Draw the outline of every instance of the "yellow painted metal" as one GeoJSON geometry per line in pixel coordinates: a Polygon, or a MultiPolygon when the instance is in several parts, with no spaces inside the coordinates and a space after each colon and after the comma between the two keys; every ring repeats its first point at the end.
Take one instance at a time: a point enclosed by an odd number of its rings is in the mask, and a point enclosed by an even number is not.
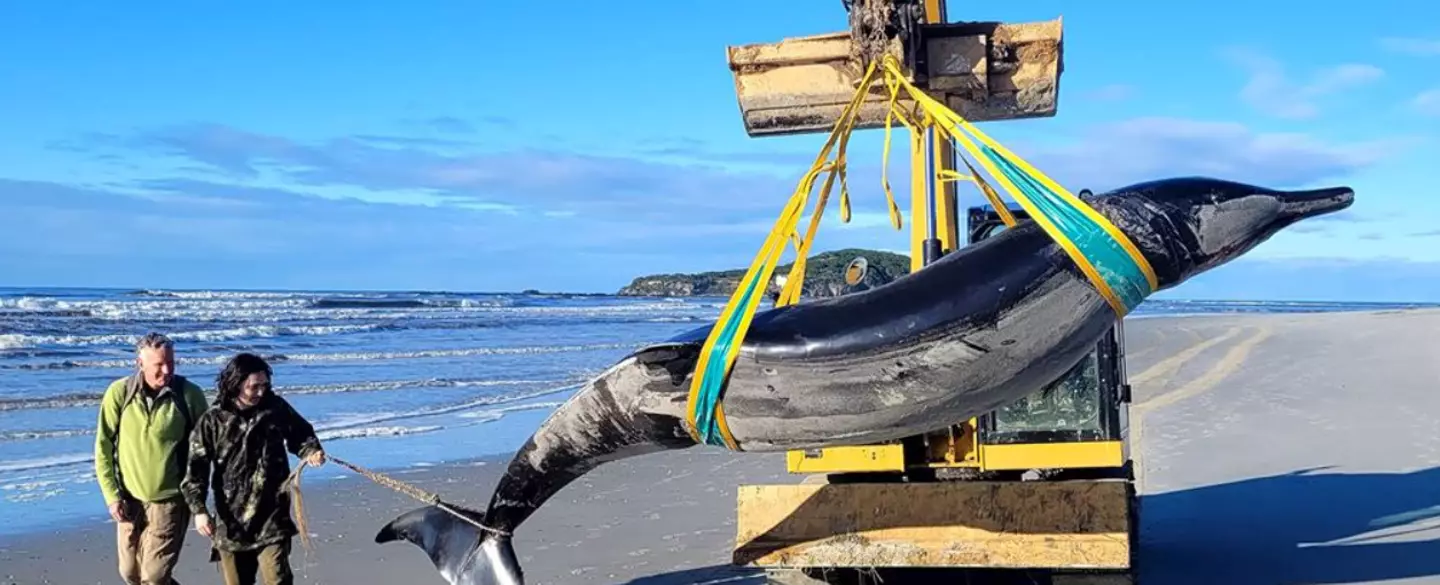
{"type": "Polygon", "coordinates": [[[910,269],[912,273],[921,270],[924,266],[924,247],[928,234],[927,216],[926,165],[922,130],[917,128],[910,140],[911,211],[909,220],[910,230],[910,269]]]}
{"type": "Polygon", "coordinates": [[[1125,481],[967,482],[748,485],[738,488],[736,543],[731,559],[737,564],[772,567],[954,567],[1086,569],[1130,569],[1132,540],[1129,536],[1132,486],[1125,481]]]}
{"type": "MultiPolygon", "coordinates": [[[[915,466],[934,468],[974,468],[980,471],[1007,471],[1055,468],[1120,468],[1125,464],[1124,441],[1109,441],[1046,443],[980,444],[972,425],[954,425],[945,431],[927,434],[925,458],[915,466]]],[[[795,474],[901,472],[907,469],[904,445],[894,444],[837,447],[809,450],[794,450],[787,452],[787,471],[795,474]]]]}
{"type": "Polygon", "coordinates": [[[985,470],[1019,470],[1061,468],[1119,468],[1125,464],[1124,441],[1093,441],[1088,442],[997,444],[980,446],[981,468],[985,470]]]}
{"type": "MultiPolygon", "coordinates": [[[[927,215],[928,181],[935,181],[935,177],[927,177],[925,139],[922,127],[917,129],[910,142],[911,186],[910,249],[911,271],[915,272],[923,268],[924,254],[924,243],[928,236],[929,227],[927,215]]],[[[955,181],[937,182],[935,190],[936,218],[936,236],[944,253],[952,252],[960,246],[958,225],[957,190],[955,181]]],[[[954,171],[956,159],[953,142],[938,132],[933,132],[935,159],[935,171],[937,177],[948,171],[954,171]]]]}
{"type": "MultiPolygon", "coordinates": [[[[937,224],[936,230],[943,252],[948,253],[963,246],[960,240],[958,206],[958,183],[954,181],[940,181],[930,178],[937,181],[935,192],[936,198],[937,224]]],[[[937,177],[956,170],[956,154],[954,142],[939,132],[934,132],[935,166],[937,177]]]]}
{"type": "Polygon", "coordinates": [[[787,452],[787,468],[789,472],[802,474],[825,473],[886,472],[903,472],[905,468],[904,447],[899,444],[882,444],[876,445],[834,447],[811,450],[792,450],[787,452]]]}
{"type": "Polygon", "coordinates": [[[978,433],[976,429],[977,420],[973,418],[963,423],[949,427],[943,431],[932,432],[923,436],[926,452],[925,465],[931,467],[962,468],[980,468],[978,433]]]}
{"type": "Polygon", "coordinates": [[[924,4],[925,10],[925,19],[927,23],[935,24],[946,22],[946,4],[945,0],[925,0],[924,4]]]}

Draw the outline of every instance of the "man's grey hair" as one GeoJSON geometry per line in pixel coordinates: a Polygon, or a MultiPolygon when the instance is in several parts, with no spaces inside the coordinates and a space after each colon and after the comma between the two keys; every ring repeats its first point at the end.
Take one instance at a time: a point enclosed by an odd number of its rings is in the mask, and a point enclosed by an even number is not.
{"type": "Polygon", "coordinates": [[[174,342],[166,335],[156,332],[150,332],[138,340],[136,344],[136,351],[137,355],[146,349],[167,350],[173,350],[174,346],[174,342]]]}

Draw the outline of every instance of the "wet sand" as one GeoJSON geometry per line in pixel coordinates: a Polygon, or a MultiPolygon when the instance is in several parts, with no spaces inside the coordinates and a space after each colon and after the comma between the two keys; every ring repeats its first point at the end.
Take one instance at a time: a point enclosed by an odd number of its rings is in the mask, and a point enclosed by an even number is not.
{"type": "MultiPolygon", "coordinates": [[[[1126,323],[1127,368],[1135,394],[1131,438],[1138,438],[1143,499],[1141,578],[1146,585],[1177,583],[1358,583],[1382,581],[1440,583],[1440,460],[1440,310],[1362,313],[1141,318],[1126,323]]],[[[524,525],[514,539],[530,584],[629,583],[651,585],[690,583],[762,583],[758,572],[728,565],[734,537],[734,497],[737,484],[802,481],[784,471],[783,454],[737,454],[699,448],[636,458],[605,465],[564,490],[524,525]]],[[[299,584],[443,584],[423,554],[409,543],[373,544],[373,535],[383,523],[418,504],[404,496],[352,475],[338,480],[306,483],[305,496],[316,550],[308,557],[297,541],[292,559],[299,584]]],[[[97,521],[93,526],[0,538],[0,584],[116,584],[113,524],[97,521]]],[[[483,507],[504,462],[493,459],[395,474],[456,502],[483,507]]],[[[221,582],[207,556],[205,539],[189,533],[176,578],[186,585],[221,582]]],[[[363,454],[334,453],[364,465],[363,454]]]]}

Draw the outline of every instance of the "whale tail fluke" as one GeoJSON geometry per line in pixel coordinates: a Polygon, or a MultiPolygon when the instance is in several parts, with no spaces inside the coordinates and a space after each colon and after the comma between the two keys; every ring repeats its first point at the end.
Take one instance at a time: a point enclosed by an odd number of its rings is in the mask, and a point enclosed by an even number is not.
{"type": "Polygon", "coordinates": [[[427,506],[404,513],[382,527],[375,536],[375,542],[382,544],[399,540],[407,541],[422,549],[432,561],[435,567],[451,585],[524,585],[523,575],[509,537],[483,533],[473,525],[436,506],[427,506]]]}

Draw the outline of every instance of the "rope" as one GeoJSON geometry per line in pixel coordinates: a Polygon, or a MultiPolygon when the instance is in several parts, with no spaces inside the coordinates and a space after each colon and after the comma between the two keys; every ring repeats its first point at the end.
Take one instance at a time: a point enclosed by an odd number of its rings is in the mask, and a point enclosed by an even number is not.
{"type": "Polygon", "coordinates": [[[306,464],[303,459],[299,465],[283,485],[288,485],[292,498],[292,506],[302,546],[308,558],[313,549],[313,545],[308,528],[308,523],[303,501],[303,495],[300,488],[301,477],[306,464]]]}
{"type": "MultiPolygon", "coordinates": [[[[501,536],[510,536],[509,532],[487,526],[461,511],[460,507],[446,503],[437,495],[405,482],[365,468],[342,459],[327,454],[325,458],[353,471],[377,484],[399,492],[423,503],[434,506],[479,529],[501,536]]],[[[300,492],[300,479],[304,468],[309,465],[306,461],[302,460],[284,484],[292,493],[292,507],[295,513],[297,526],[302,537],[302,543],[308,551],[310,546],[303,505],[303,499],[300,492]]]]}

